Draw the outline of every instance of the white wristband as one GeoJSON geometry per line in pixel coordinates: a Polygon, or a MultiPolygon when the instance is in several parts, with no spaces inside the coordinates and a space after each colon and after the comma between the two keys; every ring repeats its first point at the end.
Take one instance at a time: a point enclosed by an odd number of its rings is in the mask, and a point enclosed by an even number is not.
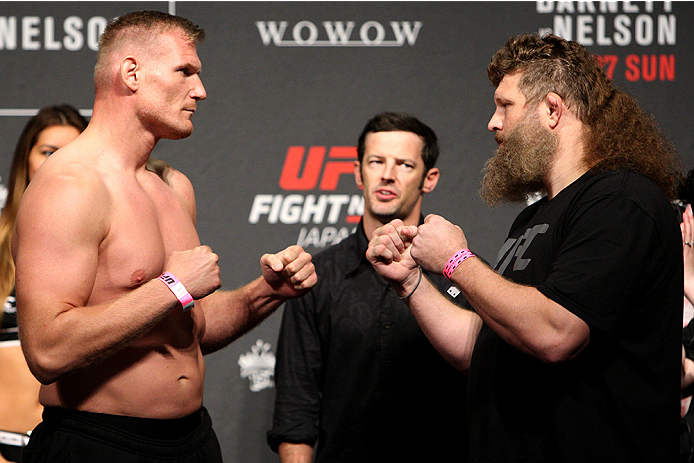
{"type": "Polygon", "coordinates": [[[181,282],[169,272],[165,272],[157,278],[165,283],[182,305],[184,311],[190,309],[194,306],[194,302],[192,297],[181,282]]]}

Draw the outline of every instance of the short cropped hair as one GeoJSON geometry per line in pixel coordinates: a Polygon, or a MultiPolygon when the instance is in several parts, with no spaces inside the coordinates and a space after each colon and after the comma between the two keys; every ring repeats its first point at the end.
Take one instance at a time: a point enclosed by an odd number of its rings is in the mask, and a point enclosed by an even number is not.
{"type": "Polygon", "coordinates": [[[110,21],[99,38],[97,57],[94,73],[95,84],[97,88],[107,79],[108,56],[115,47],[124,41],[129,41],[145,43],[152,40],[160,34],[175,31],[179,31],[193,43],[198,43],[204,39],[205,33],[203,29],[185,18],[157,11],[139,11],[123,15],[110,21]]]}
{"type": "Polygon", "coordinates": [[[368,133],[372,133],[392,131],[402,131],[414,133],[423,139],[424,145],[421,154],[425,167],[425,173],[435,166],[439,153],[438,139],[434,131],[428,126],[415,117],[405,113],[397,112],[385,112],[378,114],[368,121],[359,137],[357,148],[358,159],[361,164],[365,150],[365,140],[368,133]]]}

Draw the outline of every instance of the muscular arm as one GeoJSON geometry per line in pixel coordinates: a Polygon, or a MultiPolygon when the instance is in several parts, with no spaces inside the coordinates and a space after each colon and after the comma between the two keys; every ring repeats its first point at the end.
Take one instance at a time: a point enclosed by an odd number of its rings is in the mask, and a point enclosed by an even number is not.
{"type": "Polygon", "coordinates": [[[461,264],[453,273],[452,280],[462,291],[484,321],[509,344],[545,362],[561,362],[573,358],[588,344],[590,333],[588,326],[584,321],[560,305],[545,296],[535,288],[514,283],[499,275],[477,258],[471,258],[461,264]]]}
{"type": "Polygon", "coordinates": [[[108,207],[108,195],[96,177],[79,175],[68,170],[36,177],[26,192],[18,216],[13,241],[14,256],[17,268],[17,298],[20,309],[18,316],[23,349],[32,372],[44,384],[50,383],[75,368],[80,368],[108,355],[147,330],[173,306],[174,302],[158,284],[148,284],[113,304],[103,304],[86,307],[95,282],[99,247],[108,230],[106,211],[108,207]],[[149,312],[135,316],[136,311],[123,309],[135,305],[149,312]]]}
{"type": "MultiPolygon", "coordinates": [[[[104,271],[97,273],[101,253],[111,227],[110,216],[113,212],[109,194],[98,174],[80,167],[69,166],[58,169],[48,166],[41,175],[37,174],[24,195],[18,216],[13,241],[13,251],[17,267],[17,289],[19,329],[24,351],[33,374],[44,384],[52,383],[71,371],[85,367],[110,356],[150,330],[178,305],[177,300],[163,283],[155,279],[132,290],[127,290],[110,281],[99,281],[105,278],[118,280],[119,276],[104,271]]],[[[197,249],[172,255],[166,267],[184,281],[190,281],[189,290],[194,297],[202,297],[219,286],[218,275],[215,282],[216,257],[207,248],[197,249]],[[212,278],[203,283],[198,282],[197,274],[211,274],[212,278]]],[[[157,273],[165,263],[151,265],[157,273]]],[[[116,265],[108,269],[119,271],[116,265]]]]}
{"type": "MultiPolygon", "coordinates": [[[[460,264],[453,274],[452,280],[461,290],[483,320],[509,344],[545,362],[559,362],[571,359],[587,346],[590,336],[589,327],[584,321],[557,303],[546,297],[535,288],[514,283],[499,275],[477,258],[471,258],[460,264]]],[[[468,247],[466,238],[461,229],[441,217],[432,215],[427,217],[424,224],[418,228],[412,242],[412,255],[419,264],[432,271],[442,272],[446,262],[457,250],[468,247]]]]}
{"type": "MultiPolygon", "coordinates": [[[[461,264],[453,274],[452,280],[463,292],[478,314],[458,314],[444,304],[445,298],[435,299],[426,285],[417,289],[409,299],[409,305],[431,342],[449,362],[461,369],[468,367],[476,338],[483,320],[508,343],[528,354],[547,362],[558,362],[568,360],[580,352],[588,344],[590,333],[587,324],[570,312],[542,294],[535,288],[516,284],[505,279],[476,258],[470,258],[461,264]]],[[[460,249],[468,247],[463,231],[438,216],[428,216],[423,225],[416,229],[398,224],[384,226],[372,241],[369,250],[383,262],[398,259],[411,269],[390,280],[399,294],[407,294],[413,286],[415,262],[430,271],[441,273],[448,258],[460,249]],[[407,264],[409,258],[414,264],[407,264]]]]}
{"type": "Polygon", "coordinates": [[[206,322],[206,329],[200,345],[204,354],[210,353],[222,348],[255,326],[276,310],[286,299],[301,296],[314,285],[317,279],[310,255],[298,246],[291,246],[276,254],[264,254],[261,259],[262,276],[242,287],[232,291],[219,291],[208,296],[202,301],[206,322]]]}

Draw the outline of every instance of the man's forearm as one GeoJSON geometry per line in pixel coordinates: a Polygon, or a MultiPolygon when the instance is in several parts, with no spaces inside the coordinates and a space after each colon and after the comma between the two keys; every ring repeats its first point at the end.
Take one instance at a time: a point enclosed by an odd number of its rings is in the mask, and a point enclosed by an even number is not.
{"type": "Polygon", "coordinates": [[[313,448],[307,444],[283,442],[279,446],[278,451],[281,463],[311,463],[313,456],[313,448]]]}
{"type": "Polygon", "coordinates": [[[276,294],[263,278],[259,277],[242,287],[231,291],[218,291],[197,302],[202,304],[206,322],[206,330],[201,342],[201,349],[204,354],[216,351],[224,347],[257,325],[275,311],[286,299],[276,294]]]}
{"type": "Polygon", "coordinates": [[[508,343],[525,352],[544,361],[551,362],[564,361],[578,354],[587,344],[590,338],[590,332],[586,323],[568,310],[544,295],[535,287],[521,285],[513,282],[496,273],[480,260],[475,258],[464,261],[453,274],[452,280],[461,290],[483,320],[508,343]]]}
{"type": "Polygon", "coordinates": [[[52,319],[50,324],[27,323],[20,326],[26,358],[33,374],[44,384],[49,384],[73,370],[86,367],[97,361],[101,361],[113,355],[150,330],[173,309],[178,306],[178,302],[169,289],[161,282],[153,280],[108,304],[74,308],[60,312],[52,319]]]}
{"type": "Polygon", "coordinates": [[[419,285],[407,300],[409,307],[426,336],[439,353],[453,366],[463,372],[469,368],[473,348],[482,323],[478,315],[471,311],[461,308],[448,300],[424,277],[419,285]]]}

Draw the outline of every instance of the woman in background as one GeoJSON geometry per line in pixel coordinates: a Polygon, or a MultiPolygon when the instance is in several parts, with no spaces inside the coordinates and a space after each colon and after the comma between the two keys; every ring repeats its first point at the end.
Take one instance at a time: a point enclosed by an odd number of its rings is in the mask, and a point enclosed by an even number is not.
{"type": "Polygon", "coordinates": [[[16,319],[16,310],[14,293],[15,269],[10,250],[10,244],[19,202],[29,182],[44,160],[58,149],[75,139],[86,128],[87,122],[76,109],[68,105],[44,107],[28,121],[21,134],[14,153],[8,181],[8,196],[0,217],[0,302],[4,302],[4,308],[0,313],[0,462],[19,462],[21,447],[26,443],[27,433],[41,421],[42,408],[38,400],[39,383],[29,371],[19,343],[16,319]]]}

